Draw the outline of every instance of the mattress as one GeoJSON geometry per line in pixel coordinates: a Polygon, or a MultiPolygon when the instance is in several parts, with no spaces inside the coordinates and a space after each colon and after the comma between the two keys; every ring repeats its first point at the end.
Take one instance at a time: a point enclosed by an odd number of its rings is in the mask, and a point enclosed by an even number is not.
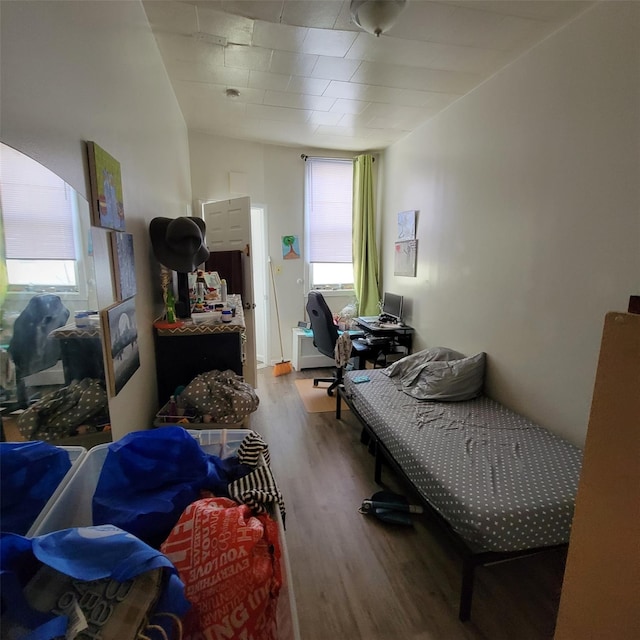
{"type": "Polygon", "coordinates": [[[430,402],[417,400],[399,390],[391,379],[380,370],[368,370],[369,382],[357,384],[352,379],[363,372],[354,371],[345,373],[345,390],[352,404],[425,500],[432,505],[474,552],[510,552],[568,543],[582,457],[581,450],[545,429],[485,396],[462,402],[430,402]]]}

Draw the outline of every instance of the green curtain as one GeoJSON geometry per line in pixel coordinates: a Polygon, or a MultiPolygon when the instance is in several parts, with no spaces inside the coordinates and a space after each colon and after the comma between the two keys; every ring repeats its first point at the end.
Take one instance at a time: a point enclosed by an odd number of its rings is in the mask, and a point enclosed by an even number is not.
{"type": "Polygon", "coordinates": [[[370,155],[360,155],[355,158],[354,163],[353,206],[353,257],[355,294],[358,302],[358,315],[378,315],[380,311],[379,307],[378,256],[376,241],[373,176],[372,166],[374,158],[370,155]]]}

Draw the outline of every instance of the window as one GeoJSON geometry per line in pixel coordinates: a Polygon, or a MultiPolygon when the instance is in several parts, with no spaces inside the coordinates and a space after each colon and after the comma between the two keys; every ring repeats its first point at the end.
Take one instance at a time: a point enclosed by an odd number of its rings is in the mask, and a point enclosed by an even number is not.
{"type": "Polygon", "coordinates": [[[305,253],[309,268],[309,289],[353,289],[352,226],[353,166],[352,160],[345,160],[321,158],[306,158],[305,199],[305,253]]]}
{"type": "Polygon", "coordinates": [[[74,223],[77,207],[75,192],[62,180],[37,162],[3,144],[0,160],[0,202],[9,291],[39,290],[76,291],[78,287],[76,264],[76,245],[74,223]]]}

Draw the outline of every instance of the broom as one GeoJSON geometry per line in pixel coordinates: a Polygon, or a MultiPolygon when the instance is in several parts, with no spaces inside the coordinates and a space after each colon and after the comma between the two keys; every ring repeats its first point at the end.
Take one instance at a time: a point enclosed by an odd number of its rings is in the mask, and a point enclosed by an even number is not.
{"type": "Polygon", "coordinates": [[[277,294],[271,258],[269,256],[269,263],[271,278],[274,294],[274,299],[278,328],[281,356],[281,362],[274,364],[273,376],[280,376],[288,374],[292,372],[292,365],[290,361],[285,361],[283,357],[283,352],[281,330],[277,298],[277,294]]]}

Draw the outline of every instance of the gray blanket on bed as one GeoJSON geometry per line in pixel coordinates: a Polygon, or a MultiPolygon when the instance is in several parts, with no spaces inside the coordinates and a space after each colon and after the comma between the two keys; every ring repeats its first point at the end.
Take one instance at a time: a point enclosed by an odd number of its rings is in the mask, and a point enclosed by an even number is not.
{"type": "Polygon", "coordinates": [[[474,398],[482,393],[486,356],[483,352],[468,358],[456,351],[443,347],[437,347],[432,349],[422,351],[402,359],[383,370],[403,392],[419,400],[461,401],[474,398]]]}

